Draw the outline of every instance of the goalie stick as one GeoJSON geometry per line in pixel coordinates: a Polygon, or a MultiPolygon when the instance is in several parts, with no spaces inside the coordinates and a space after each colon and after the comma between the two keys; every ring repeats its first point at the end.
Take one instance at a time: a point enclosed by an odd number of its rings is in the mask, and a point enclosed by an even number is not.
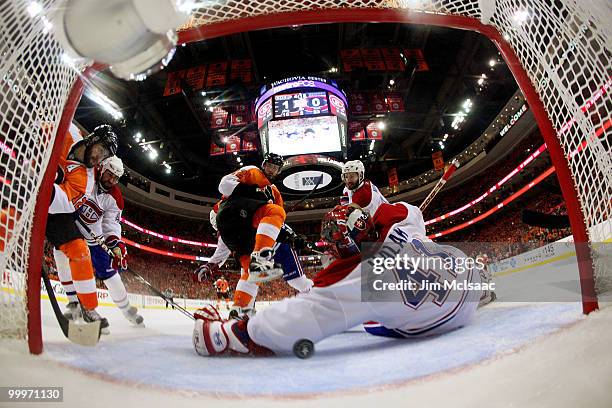
{"type": "Polygon", "coordinates": [[[426,198],[420,206],[419,209],[423,212],[440,191],[446,183],[451,177],[460,165],[459,161],[456,159],[454,159],[444,173],[442,177],[434,187],[426,198]]]}
{"type": "Polygon", "coordinates": [[[47,267],[43,263],[42,270],[42,278],[53,310],[64,336],[74,343],[86,346],[94,346],[98,343],[101,333],[101,322],[99,321],[78,323],[74,321],[69,321],[62,313],[59,306],[49,278],[47,267]]]}
{"type": "MultiPolygon", "coordinates": [[[[178,310],[186,316],[193,320],[195,320],[194,316],[191,313],[168,297],[166,296],[158,289],[151,284],[143,277],[132,269],[129,268],[125,270],[130,273],[139,281],[145,285],[154,293],[168,303],[176,307],[177,311],[178,310]]],[[[102,238],[97,235],[78,217],[77,220],[81,226],[85,229],[96,243],[112,258],[116,257],[112,251],[106,244],[102,238]]]]}

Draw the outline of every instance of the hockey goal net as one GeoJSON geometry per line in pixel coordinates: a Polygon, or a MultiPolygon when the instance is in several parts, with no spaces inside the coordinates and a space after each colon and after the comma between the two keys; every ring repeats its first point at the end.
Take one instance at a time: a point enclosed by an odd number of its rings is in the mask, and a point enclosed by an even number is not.
{"type": "MultiPolygon", "coordinates": [[[[302,24],[355,22],[388,22],[444,26],[477,31],[490,38],[500,50],[532,109],[548,147],[566,202],[576,242],[596,243],[612,239],[612,229],[608,220],[611,214],[612,170],[610,131],[612,105],[608,90],[612,82],[610,11],[605,2],[574,0],[257,0],[246,1],[224,0],[205,2],[194,10],[188,24],[180,28],[179,42],[189,42],[251,30],[302,24]]],[[[42,349],[40,322],[40,275],[47,207],[57,164],[58,147],[72,118],[83,88],[82,71],[66,62],[61,48],[53,38],[51,21],[60,1],[52,0],[41,1],[11,0],[0,4],[0,192],[0,269],[2,276],[0,295],[0,337],[28,339],[31,352],[40,353],[42,349]]],[[[595,309],[594,284],[609,275],[604,264],[581,251],[580,273],[585,313],[595,309]]]]}

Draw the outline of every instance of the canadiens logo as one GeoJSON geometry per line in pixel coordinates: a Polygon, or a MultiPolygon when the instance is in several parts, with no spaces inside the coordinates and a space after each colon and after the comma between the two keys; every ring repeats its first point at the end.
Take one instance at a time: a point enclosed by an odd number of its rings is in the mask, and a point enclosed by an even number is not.
{"type": "Polygon", "coordinates": [[[93,201],[87,199],[80,209],[80,218],[88,224],[93,224],[97,222],[103,214],[105,212],[93,201]]]}

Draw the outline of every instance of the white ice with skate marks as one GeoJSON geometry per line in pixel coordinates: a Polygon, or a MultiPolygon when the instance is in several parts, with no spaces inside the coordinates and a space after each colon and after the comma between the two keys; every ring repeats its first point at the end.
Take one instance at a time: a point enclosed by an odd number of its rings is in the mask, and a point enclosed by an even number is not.
{"type": "MultiPolygon", "coordinates": [[[[315,356],[308,360],[299,360],[292,355],[269,358],[206,358],[196,355],[191,344],[192,321],[175,310],[139,310],[145,319],[146,328],[135,328],[125,320],[118,309],[103,307],[100,313],[109,318],[111,335],[104,337],[95,349],[73,345],[61,336],[47,301],[43,301],[43,333],[45,340],[44,358],[112,382],[171,390],[184,394],[209,395],[217,397],[307,397],[317,395],[360,392],[408,386],[418,379],[439,379],[440,375],[459,376],[468,368],[473,368],[488,360],[495,360],[519,353],[563,328],[571,331],[574,323],[587,319],[581,313],[581,306],[578,302],[555,303],[494,303],[478,311],[471,325],[445,335],[417,340],[387,339],[372,336],[359,330],[354,330],[334,336],[317,344],[315,356]]],[[[522,282],[545,282],[547,275],[554,290],[576,295],[577,285],[556,283],[574,281],[577,273],[571,264],[561,262],[498,278],[498,295],[501,301],[510,299],[522,282]],[[506,294],[503,288],[511,288],[506,294]]]]}

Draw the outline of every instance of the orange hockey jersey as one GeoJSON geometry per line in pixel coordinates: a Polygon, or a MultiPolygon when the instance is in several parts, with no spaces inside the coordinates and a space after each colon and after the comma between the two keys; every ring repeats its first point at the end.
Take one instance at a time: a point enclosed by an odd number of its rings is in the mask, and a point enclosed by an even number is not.
{"type": "Polygon", "coordinates": [[[283,205],[283,200],[279,190],[270,182],[261,169],[255,166],[245,166],[234,172],[223,177],[220,182],[219,187],[219,192],[226,197],[230,197],[237,185],[241,183],[249,185],[256,185],[261,188],[268,186],[272,186],[272,191],[274,198],[274,203],[282,207],[283,205]]]}
{"type": "Polygon", "coordinates": [[[86,198],[93,190],[95,179],[94,168],[87,168],[82,162],[67,159],[77,143],[84,140],[77,126],[72,123],[65,138],[59,162],[57,178],[54,184],[54,195],[49,210],[49,214],[60,213],[71,213],[75,211],[82,205],[86,198]]]}

